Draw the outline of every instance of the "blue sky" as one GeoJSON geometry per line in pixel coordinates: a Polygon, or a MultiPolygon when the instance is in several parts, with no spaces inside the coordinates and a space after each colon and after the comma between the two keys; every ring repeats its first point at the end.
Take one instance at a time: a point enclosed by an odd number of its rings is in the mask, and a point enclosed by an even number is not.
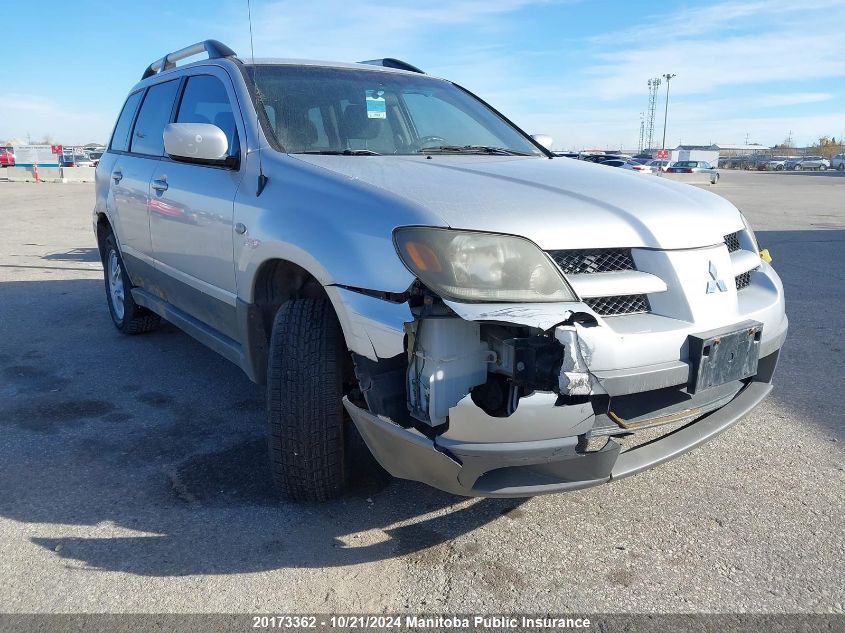
{"type": "MultiPolygon", "coordinates": [[[[845,4],[844,0],[709,2],[606,2],[566,0],[428,0],[424,2],[381,2],[334,0],[252,0],[255,56],[299,57],[348,61],[389,56],[403,58],[433,74],[457,81],[493,104],[528,131],[552,134],[557,148],[637,146],[640,113],[647,108],[647,79],[669,72],[678,74],[672,79],[667,144],[705,143],[780,142],[791,132],[795,144],[811,143],[821,135],[845,136],[845,4]]],[[[50,136],[65,144],[105,141],[125,95],[149,63],[167,52],[209,37],[226,42],[244,58],[250,56],[246,0],[146,0],[135,4],[97,0],[40,3],[6,0],[2,8],[5,50],[0,70],[0,139],[50,136]]],[[[662,117],[657,118],[656,137],[662,133],[662,117]]],[[[661,114],[665,92],[661,91],[657,105],[661,114]]]]}

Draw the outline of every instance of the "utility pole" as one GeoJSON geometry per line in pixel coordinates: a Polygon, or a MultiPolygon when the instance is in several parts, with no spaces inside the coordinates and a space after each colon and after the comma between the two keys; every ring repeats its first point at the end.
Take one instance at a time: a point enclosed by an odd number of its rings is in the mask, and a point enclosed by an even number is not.
{"type": "Polygon", "coordinates": [[[669,92],[669,88],[670,80],[676,76],[676,74],[667,73],[662,76],[666,81],[666,90],[667,88],[666,97],[664,115],[664,122],[663,137],[662,148],[666,150],[666,133],[668,113],[669,92]]]}
{"type": "Polygon", "coordinates": [[[644,148],[645,128],[645,113],[641,112],[640,115],[640,125],[638,147],[638,154],[642,154],[644,148]]]}
{"type": "Polygon", "coordinates": [[[654,148],[653,139],[654,126],[656,103],[656,96],[658,88],[662,79],[658,78],[649,79],[647,83],[649,91],[649,99],[648,106],[645,129],[644,140],[647,150],[650,151],[654,148]]]}

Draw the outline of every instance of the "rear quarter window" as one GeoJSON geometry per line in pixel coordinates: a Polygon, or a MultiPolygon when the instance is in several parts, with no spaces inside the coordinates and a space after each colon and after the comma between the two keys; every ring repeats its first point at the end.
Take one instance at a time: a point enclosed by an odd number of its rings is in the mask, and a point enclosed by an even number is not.
{"type": "Polygon", "coordinates": [[[111,149],[119,151],[127,151],[129,142],[129,134],[136,111],[143,95],[143,91],[139,91],[130,95],[127,99],[116,123],[110,144],[111,149]]]}

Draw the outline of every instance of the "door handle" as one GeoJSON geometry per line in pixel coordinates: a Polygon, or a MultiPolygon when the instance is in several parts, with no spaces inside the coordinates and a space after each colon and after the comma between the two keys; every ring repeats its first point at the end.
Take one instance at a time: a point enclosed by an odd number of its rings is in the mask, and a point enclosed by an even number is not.
{"type": "Polygon", "coordinates": [[[165,179],[159,179],[153,180],[152,184],[152,188],[158,192],[162,192],[168,190],[168,185],[165,179]]]}
{"type": "Polygon", "coordinates": [[[119,184],[119,182],[123,179],[123,175],[121,171],[114,171],[112,175],[113,181],[114,179],[115,184],[119,184]]]}

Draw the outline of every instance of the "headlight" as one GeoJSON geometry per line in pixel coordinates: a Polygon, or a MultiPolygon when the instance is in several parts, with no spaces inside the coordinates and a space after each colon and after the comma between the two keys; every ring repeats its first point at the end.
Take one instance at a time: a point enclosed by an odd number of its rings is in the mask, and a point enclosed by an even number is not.
{"type": "Polygon", "coordinates": [[[399,256],[411,272],[433,291],[445,298],[465,302],[557,302],[578,300],[558,268],[540,248],[527,239],[514,236],[445,229],[420,227],[408,227],[395,230],[394,237],[399,256]]]}
{"type": "Polygon", "coordinates": [[[740,212],[741,217],[748,235],[750,238],[752,243],[753,249],[755,253],[759,252],[759,246],[757,241],[756,236],[750,224],[745,216],[740,212]]]}

